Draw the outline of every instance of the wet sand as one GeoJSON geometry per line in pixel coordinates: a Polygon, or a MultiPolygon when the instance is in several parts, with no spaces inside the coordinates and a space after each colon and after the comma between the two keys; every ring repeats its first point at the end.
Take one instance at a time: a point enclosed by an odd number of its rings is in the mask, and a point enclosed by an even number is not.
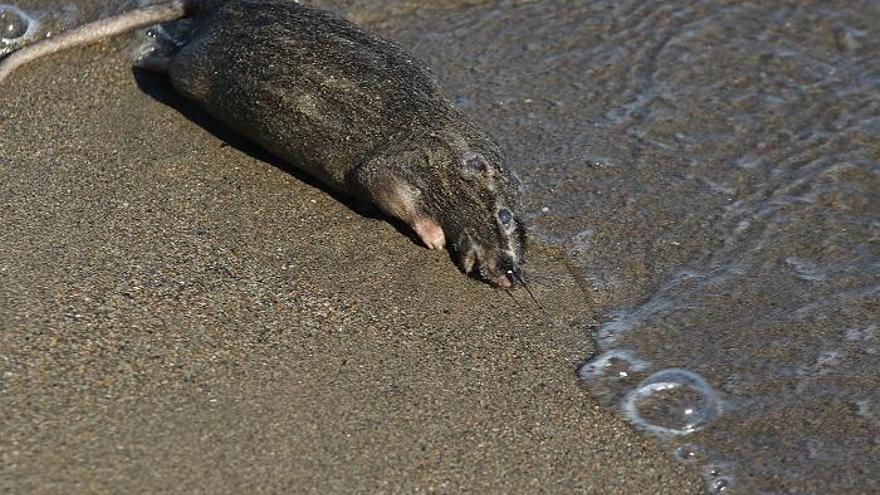
{"type": "Polygon", "coordinates": [[[210,123],[199,111],[175,98],[160,80],[134,78],[123,55],[124,39],[58,56],[23,69],[0,95],[0,451],[0,490],[6,493],[161,492],[188,493],[295,492],[698,493],[699,477],[658,449],[655,442],[598,405],[578,383],[574,370],[591,348],[589,333],[600,304],[581,291],[553,249],[536,245],[532,256],[533,290],[550,315],[543,317],[519,289],[515,299],[460,275],[445,254],[426,250],[392,225],[334,197],[210,123]]]}

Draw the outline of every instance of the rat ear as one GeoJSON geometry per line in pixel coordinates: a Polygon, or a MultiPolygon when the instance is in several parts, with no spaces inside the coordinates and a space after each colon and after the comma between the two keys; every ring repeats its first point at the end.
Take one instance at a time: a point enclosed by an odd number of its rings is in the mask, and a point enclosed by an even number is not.
{"type": "Polygon", "coordinates": [[[487,159],[480,154],[468,150],[462,157],[462,164],[466,172],[477,175],[490,176],[494,174],[494,171],[487,159]]]}

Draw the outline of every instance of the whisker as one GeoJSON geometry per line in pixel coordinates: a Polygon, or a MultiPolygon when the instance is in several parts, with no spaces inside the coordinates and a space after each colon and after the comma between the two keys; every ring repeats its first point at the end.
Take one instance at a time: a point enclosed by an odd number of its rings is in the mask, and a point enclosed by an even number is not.
{"type": "Polygon", "coordinates": [[[505,288],[505,291],[508,295],[514,302],[518,307],[522,307],[522,306],[514,296],[512,292],[509,288],[505,288]]]}
{"type": "Polygon", "coordinates": [[[508,274],[513,276],[523,287],[526,291],[529,296],[535,304],[545,315],[549,317],[549,315],[540,303],[539,303],[518,271],[509,270],[508,274]]]}

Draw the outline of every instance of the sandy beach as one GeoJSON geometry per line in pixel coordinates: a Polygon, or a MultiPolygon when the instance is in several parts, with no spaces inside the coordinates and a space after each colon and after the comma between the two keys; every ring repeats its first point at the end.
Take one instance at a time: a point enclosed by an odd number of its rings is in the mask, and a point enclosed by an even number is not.
{"type": "Polygon", "coordinates": [[[531,258],[532,289],[548,314],[539,312],[520,288],[514,298],[461,275],[443,252],[430,252],[388,221],[333,195],[218,127],[156,77],[134,77],[124,56],[126,39],[58,55],[22,69],[0,93],[0,491],[7,493],[543,493],[699,493],[701,479],[611,412],[600,409],[576,378],[577,365],[592,352],[589,334],[601,305],[572,277],[555,249],[536,242],[531,258]]]}

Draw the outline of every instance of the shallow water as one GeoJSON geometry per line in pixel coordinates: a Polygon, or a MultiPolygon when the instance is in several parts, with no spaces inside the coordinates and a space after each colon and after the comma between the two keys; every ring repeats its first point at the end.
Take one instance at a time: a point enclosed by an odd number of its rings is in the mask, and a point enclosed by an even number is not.
{"type": "Polygon", "coordinates": [[[606,406],[616,408],[638,427],[665,439],[671,452],[703,473],[708,491],[730,493],[862,493],[880,490],[880,337],[878,301],[880,290],[880,26],[880,2],[816,2],[789,3],[685,2],[662,4],[635,2],[524,2],[469,8],[445,15],[442,21],[426,20],[405,34],[429,60],[463,107],[486,120],[502,140],[529,187],[527,199],[536,237],[564,249],[590,286],[592,300],[607,309],[593,332],[601,353],[588,359],[580,373],[586,385],[606,406]]]}
{"type": "Polygon", "coordinates": [[[40,22],[29,13],[13,5],[0,5],[0,56],[5,55],[32,41],[36,37],[36,33],[40,30],[40,22]]]}
{"type": "MultiPolygon", "coordinates": [[[[664,438],[671,454],[703,473],[708,491],[728,493],[867,493],[880,491],[880,354],[880,206],[880,2],[700,2],[652,3],[632,1],[563,2],[559,1],[439,2],[430,9],[415,9],[416,2],[315,2],[335,7],[406,45],[429,63],[458,105],[482,121],[498,136],[527,187],[528,211],[536,240],[563,250],[586,282],[590,304],[604,308],[599,323],[590,329],[600,350],[578,372],[587,387],[601,401],[647,432],[664,438]]],[[[26,10],[46,28],[123,9],[133,2],[98,8],[74,7],[75,14],[56,16],[55,2],[36,2],[42,11],[26,10]]],[[[532,281],[551,305],[553,277],[532,272],[532,281]]]]}

